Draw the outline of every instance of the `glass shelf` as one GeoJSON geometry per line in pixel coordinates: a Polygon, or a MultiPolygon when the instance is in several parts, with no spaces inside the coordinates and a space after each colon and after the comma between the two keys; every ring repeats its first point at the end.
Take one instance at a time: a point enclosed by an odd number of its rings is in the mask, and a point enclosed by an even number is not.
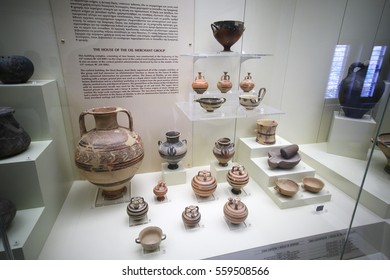
{"type": "Polygon", "coordinates": [[[263,54],[255,53],[235,52],[225,52],[222,51],[218,52],[213,52],[193,53],[184,53],[180,55],[182,56],[186,56],[193,57],[194,61],[195,61],[202,58],[219,57],[238,57],[241,59],[241,63],[242,62],[249,59],[261,59],[262,57],[273,56],[272,54],[263,54]]]}
{"type": "Polygon", "coordinates": [[[189,102],[177,102],[176,105],[187,117],[191,121],[211,120],[222,119],[234,119],[239,118],[258,117],[270,115],[281,115],[285,113],[280,110],[264,104],[261,104],[256,108],[252,110],[247,110],[239,104],[239,99],[238,97],[240,94],[239,90],[227,93],[219,93],[207,92],[203,94],[190,93],[189,102]],[[203,97],[222,97],[226,98],[226,102],[213,112],[208,112],[201,107],[199,103],[194,101],[195,100],[203,97]]]}

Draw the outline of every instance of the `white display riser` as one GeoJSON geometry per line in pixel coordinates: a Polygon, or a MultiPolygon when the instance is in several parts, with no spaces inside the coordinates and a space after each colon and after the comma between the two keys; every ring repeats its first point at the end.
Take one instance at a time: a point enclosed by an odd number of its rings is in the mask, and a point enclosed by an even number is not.
{"type": "MultiPolygon", "coordinates": [[[[348,229],[355,201],[324,179],[328,189],[332,194],[332,200],[318,205],[307,205],[281,210],[258,185],[251,177],[240,199],[248,206],[249,214],[244,226],[232,227],[226,222],[223,215],[223,206],[231,195],[228,183],[219,183],[212,199],[199,201],[191,187],[191,180],[198,171],[210,168],[208,166],[187,169],[187,183],[179,185],[168,186],[167,201],[158,203],[153,193],[153,188],[161,177],[161,172],[138,174],[131,181],[131,196],[142,196],[149,205],[147,224],[129,226],[129,219],[126,212],[127,203],[116,204],[98,207],[94,206],[97,191],[96,187],[86,181],[75,181],[38,259],[143,259],[147,260],[178,259],[204,259],[244,250],[321,234],[348,229]],[[135,240],[142,229],[148,226],[159,226],[168,237],[161,244],[159,250],[147,254],[135,240]],[[198,205],[202,216],[199,226],[192,229],[185,228],[180,215],[188,205],[198,205]],[[323,211],[317,212],[317,206],[324,206],[323,211]]],[[[355,226],[365,225],[384,221],[364,207],[360,207],[354,221],[355,226]]]]}
{"type": "Polygon", "coordinates": [[[63,124],[58,122],[59,119],[62,123],[62,115],[58,120],[58,112],[61,116],[61,110],[60,106],[56,81],[52,80],[35,80],[20,84],[0,84],[0,96],[1,106],[8,106],[14,108],[15,112],[14,116],[17,121],[26,131],[30,136],[33,141],[48,140],[53,139],[53,131],[58,130],[63,124]],[[54,124],[58,127],[53,128],[51,122],[57,122],[54,124]]]}
{"type": "MultiPolygon", "coordinates": [[[[0,160],[0,171],[2,183],[0,191],[0,196],[11,200],[16,206],[18,210],[13,222],[7,231],[8,238],[16,259],[36,259],[38,256],[55,220],[61,206],[61,196],[65,196],[66,189],[57,189],[60,185],[58,180],[62,180],[58,166],[59,162],[52,163],[56,157],[56,153],[54,149],[53,141],[50,140],[46,141],[33,141],[25,152],[9,158],[0,160]]],[[[0,258],[6,257],[5,256],[2,248],[0,251],[0,258]]]]}
{"type": "MultiPolygon", "coordinates": [[[[29,257],[37,258],[42,248],[43,244],[42,242],[37,242],[37,238],[41,239],[40,237],[35,235],[40,235],[39,228],[37,231],[37,224],[43,213],[45,207],[38,207],[29,209],[17,211],[16,215],[7,232],[8,241],[13,254],[14,259],[25,259],[27,255],[29,257]]],[[[0,259],[6,259],[6,257],[3,244],[0,241],[0,259]]]]}
{"type": "MultiPolygon", "coordinates": [[[[22,84],[0,84],[0,102],[2,106],[8,106],[15,109],[14,117],[30,136],[32,141],[27,150],[15,156],[0,160],[0,169],[1,179],[0,196],[10,200],[15,204],[18,211],[12,225],[6,230],[16,259],[36,259],[39,255],[43,245],[60,210],[73,181],[70,159],[66,138],[65,128],[56,80],[31,80],[22,84]]],[[[0,252],[0,259],[5,257],[4,252],[0,252]]]]}
{"type": "Polygon", "coordinates": [[[356,119],[347,117],[343,114],[345,113],[334,111],[331,126],[329,132],[327,148],[327,152],[337,155],[359,159],[363,160],[367,160],[367,153],[370,147],[371,142],[370,139],[375,132],[376,124],[375,120],[369,115],[365,115],[360,119],[356,119]]]}
{"type": "Polygon", "coordinates": [[[0,192],[1,197],[9,199],[16,205],[18,210],[30,209],[31,208],[41,207],[44,205],[39,175],[38,170],[45,170],[48,163],[47,158],[48,151],[53,149],[52,141],[48,140],[49,141],[33,141],[25,152],[9,158],[0,160],[1,187],[0,192]]]}
{"type": "MultiPolygon", "coordinates": [[[[300,145],[302,159],[316,170],[318,174],[326,178],[334,185],[354,199],[357,198],[366,168],[367,164],[367,160],[363,160],[331,154],[327,152],[327,143],[318,143],[316,144],[310,144],[300,145]]],[[[364,183],[360,199],[360,203],[381,217],[386,219],[390,219],[390,175],[383,170],[387,162],[383,153],[380,150],[374,149],[372,158],[364,183]]]]}
{"type": "Polygon", "coordinates": [[[315,170],[311,167],[301,160],[293,169],[270,169],[267,161],[269,149],[286,146],[292,144],[277,135],[275,144],[271,145],[264,145],[257,143],[255,137],[243,138],[239,139],[237,155],[239,155],[237,161],[244,166],[250,175],[256,182],[270,197],[281,209],[325,202],[331,200],[331,194],[325,185],[323,190],[318,193],[312,193],[305,191],[302,187],[302,179],[305,177],[315,177],[315,170]],[[278,193],[274,188],[275,186],[275,181],[279,178],[287,178],[293,180],[299,184],[299,191],[292,197],[287,197],[278,193]]]}

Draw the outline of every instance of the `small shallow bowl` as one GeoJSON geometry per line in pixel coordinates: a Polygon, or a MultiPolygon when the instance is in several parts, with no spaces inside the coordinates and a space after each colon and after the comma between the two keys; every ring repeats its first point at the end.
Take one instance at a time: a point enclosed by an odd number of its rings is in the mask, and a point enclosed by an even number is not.
{"type": "Polygon", "coordinates": [[[142,245],[142,246],[145,250],[150,251],[156,250],[159,246],[161,242],[161,241],[166,239],[166,235],[162,232],[161,228],[154,226],[151,226],[144,228],[139,234],[138,238],[135,239],[135,242],[142,245]]]}
{"type": "Polygon", "coordinates": [[[239,102],[244,108],[248,110],[252,110],[258,106],[261,102],[261,100],[257,97],[259,96],[246,94],[244,95],[240,95],[239,98],[239,102]]]}
{"type": "Polygon", "coordinates": [[[208,112],[212,112],[217,109],[221,107],[222,104],[226,102],[226,98],[208,97],[210,98],[201,98],[194,100],[194,101],[199,103],[201,107],[207,111],[208,112]]]}
{"type": "Polygon", "coordinates": [[[284,178],[280,178],[275,181],[275,187],[274,187],[276,191],[285,196],[291,197],[295,195],[298,192],[299,188],[299,184],[294,181],[290,179],[284,178]]]}
{"type": "Polygon", "coordinates": [[[313,177],[304,177],[302,180],[303,183],[302,187],[306,190],[313,193],[317,193],[321,191],[322,190],[324,186],[324,182],[321,180],[317,178],[313,177]]]}

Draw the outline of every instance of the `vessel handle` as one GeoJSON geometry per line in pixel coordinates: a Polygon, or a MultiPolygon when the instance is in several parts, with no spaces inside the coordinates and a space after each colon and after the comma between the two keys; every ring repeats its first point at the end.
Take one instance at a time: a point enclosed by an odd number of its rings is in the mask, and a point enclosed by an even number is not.
{"type": "Polygon", "coordinates": [[[213,23],[211,24],[211,28],[213,32],[214,33],[215,33],[219,31],[219,27],[217,26],[213,23]]]}
{"type": "Polygon", "coordinates": [[[264,97],[266,93],[266,89],[264,88],[260,88],[258,95],[258,98],[261,102],[264,97]]]}
{"type": "Polygon", "coordinates": [[[348,71],[348,75],[350,75],[355,69],[356,68],[362,68],[366,66],[363,63],[359,62],[354,62],[356,63],[352,63],[349,68],[348,71]]]}
{"type": "Polygon", "coordinates": [[[161,239],[161,240],[165,240],[166,238],[166,234],[162,234],[161,239]]]}
{"type": "Polygon", "coordinates": [[[88,111],[84,111],[80,113],[79,120],[80,136],[82,136],[87,133],[85,122],[85,115],[90,114],[88,111]]]}
{"type": "Polygon", "coordinates": [[[137,244],[140,244],[141,242],[139,238],[136,238],[135,241],[137,244]]]}
{"type": "Polygon", "coordinates": [[[133,120],[131,115],[129,111],[123,108],[118,108],[117,112],[118,110],[118,112],[122,112],[126,114],[128,118],[129,124],[129,130],[133,132],[133,120]]]}

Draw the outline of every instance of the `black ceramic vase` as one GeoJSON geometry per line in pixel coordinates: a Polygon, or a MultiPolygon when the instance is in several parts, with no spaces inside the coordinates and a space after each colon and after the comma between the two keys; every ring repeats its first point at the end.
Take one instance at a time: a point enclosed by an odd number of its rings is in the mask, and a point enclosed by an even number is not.
{"type": "Polygon", "coordinates": [[[34,72],[34,66],[32,62],[28,58],[24,56],[14,55],[8,56],[0,56],[0,81],[5,84],[11,84],[26,83],[33,74],[34,72]]]}
{"type": "Polygon", "coordinates": [[[15,111],[12,107],[0,107],[0,159],[12,156],[21,153],[27,149],[31,142],[31,138],[27,133],[19,124],[15,119],[13,115],[15,111]]]}
{"type": "Polygon", "coordinates": [[[14,219],[16,215],[17,210],[15,204],[11,201],[7,199],[3,198],[0,198],[0,216],[1,216],[4,227],[7,228],[9,227],[11,223],[14,219]]]}
{"type": "Polygon", "coordinates": [[[350,65],[347,76],[342,80],[339,86],[339,91],[338,96],[340,104],[344,112],[346,117],[354,118],[358,119],[362,118],[365,114],[377,104],[383,94],[385,88],[385,84],[379,77],[372,85],[372,93],[368,96],[362,96],[362,92],[365,79],[367,74],[368,66],[362,63],[358,62],[350,65]]]}

